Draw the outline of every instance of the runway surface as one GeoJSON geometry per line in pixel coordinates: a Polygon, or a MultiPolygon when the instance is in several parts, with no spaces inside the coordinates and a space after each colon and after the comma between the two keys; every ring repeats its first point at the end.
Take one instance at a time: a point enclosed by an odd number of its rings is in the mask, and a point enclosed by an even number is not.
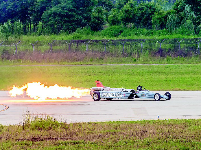
{"type": "MultiPolygon", "coordinates": [[[[79,98],[72,98],[68,100],[47,100],[43,101],[33,100],[27,97],[23,97],[11,98],[8,93],[8,91],[0,91],[0,124],[5,125],[21,124],[26,117],[26,113],[32,116],[32,117],[37,116],[44,117],[45,115],[49,115],[55,118],[59,121],[68,122],[66,123],[77,122],[90,122],[113,121],[119,121],[142,120],[146,120],[167,119],[201,119],[201,91],[169,91],[172,95],[172,99],[167,101],[163,100],[159,101],[149,100],[136,99],[132,101],[93,101],[90,95],[79,98]]],[[[159,93],[164,94],[164,91],[159,91],[159,93]]]]}

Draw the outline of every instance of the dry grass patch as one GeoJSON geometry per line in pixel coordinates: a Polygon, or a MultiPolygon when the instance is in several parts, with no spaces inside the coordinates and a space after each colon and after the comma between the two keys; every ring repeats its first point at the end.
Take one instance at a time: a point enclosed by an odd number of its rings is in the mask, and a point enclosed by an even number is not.
{"type": "Polygon", "coordinates": [[[50,117],[44,119],[38,118],[30,122],[26,122],[22,125],[8,126],[1,126],[0,139],[0,143],[5,148],[17,149],[24,148],[40,148],[38,147],[47,148],[63,148],[63,146],[67,148],[84,148],[91,149],[96,148],[105,149],[138,148],[149,148],[153,149],[157,148],[162,149],[172,149],[183,148],[192,149],[190,148],[200,149],[201,147],[201,126],[201,120],[167,120],[145,121],[114,122],[92,123],[93,122],[85,123],[78,123],[68,124],[59,122],[55,120],[50,117]]]}

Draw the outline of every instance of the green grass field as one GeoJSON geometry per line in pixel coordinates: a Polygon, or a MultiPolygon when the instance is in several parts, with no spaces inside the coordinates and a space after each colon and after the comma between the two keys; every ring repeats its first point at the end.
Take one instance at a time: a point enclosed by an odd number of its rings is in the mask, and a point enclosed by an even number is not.
{"type": "Polygon", "coordinates": [[[61,123],[49,117],[44,119],[38,118],[32,121],[25,121],[23,125],[4,126],[0,126],[0,141],[1,149],[4,150],[11,149],[15,150],[26,149],[49,149],[53,150],[57,149],[201,149],[201,119],[197,120],[165,120],[135,121],[121,122],[83,123],[77,123],[69,124],[61,123]]]}
{"type": "Polygon", "coordinates": [[[180,65],[114,65],[80,66],[22,66],[9,65],[7,66],[0,66],[0,90],[7,90],[11,89],[13,85],[20,86],[28,82],[40,82],[46,85],[52,85],[56,84],[64,86],[71,86],[81,88],[90,88],[95,86],[95,80],[100,80],[106,86],[112,87],[135,88],[139,85],[142,85],[146,88],[150,90],[201,90],[201,64],[182,64],[180,65]]]}

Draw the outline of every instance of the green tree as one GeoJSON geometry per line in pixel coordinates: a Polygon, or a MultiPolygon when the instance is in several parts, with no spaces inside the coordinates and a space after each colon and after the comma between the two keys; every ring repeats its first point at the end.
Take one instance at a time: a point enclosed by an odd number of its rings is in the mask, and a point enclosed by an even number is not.
{"type": "Polygon", "coordinates": [[[104,25],[105,19],[103,13],[104,10],[103,9],[100,5],[99,7],[95,7],[92,12],[91,17],[91,21],[89,25],[90,25],[91,29],[91,30],[96,31],[98,31],[102,29],[103,27],[103,23],[104,25]]]}
{"type": "Polygon", "coordinates": [[[174,4],[174,1],[176,0],[154,0],[155,4],[161,5],[160,6],[164,9],[162,10],[168,11],[166,10],[171,10],[174,4]]]}
{"type": "Polygon", "coordinates": [[[111,10],[109,15],[108,18],[108,23],[112,26],[113,25],[117,25],[121,24],[121,22],[119,18],[119,13],[120,13],[118,9],[116,8],[115,8],[111,10]]]}
{"type": "Polygon", "coordinates": [[[33,31],[35,32],[39,29],[35,28],[38,26],[39,22],[43,21],[42,20],[42,16],[45,11],[47,11],[53,7],[59,4],[61,4],[62,0],[34,0],[34,3],[30,9],[32,12],[32,17],[31,15],[32,21],[33,27],[34,27],[33,31]]]}
{"type": "Polygon", "coordinates": [[[128,25],[130,23],[134,23],[136,19],[137,3],[131,0],[127,2],[121,10],[120,12],[120,16],[119,14],[120,19],[124,26],[128,25]]]}
{"type": "Polygon", "coordinates": [[[115,7],[119,10],[121,10],[124,6],[125,4],[126,6],[126,2],[127,4],[129,0],[117,0],[115,4],[115,7]]]}
{"type": "Polygon", "coordinates": [[[1,16],[0,18],[3,18],[0,21],[2,23],[7,22],[9,20],[13,23],[20,20],[21,24],[22,22],[24,32],[26,35],[27,31],[27,30],[31,30],[31,27],[33,15],[33,11],[34,5],[37,0],[8,0],[0,3],[0,11],[4,13],[1,13],[0,16],[1,16]]]}
{"type": "Polygon", "coordinates": [[[18,12],[18,6],[19,6],[17,2],[15,1],[9,0],[5,1],[1,0],[0,5],[0,23],[3,24],[9,20],[12,22],[14,22],[14,21],[19,19],[18,12]]]}
{"type": "Polygon", "coordinates": [[[79,22],[80,20],[79,27],[83,27],[88,26],[90,21],[91,21],[91,15],[92,11],[95,6],[95,1],[91,0],[71,0],[72,5],[75,10],[76,10],[76,14],[80,16],[79,22]]]}
{"type": "Polygon", "coordinates": [[[179,0],[181,1],[177,1],[174,6],[173,8],[174,12],[172,12],[178,15],[178,20],[179,18],[181,25],[184,20],[184,23],[186,19],[187,21],[189,17],[192,17],[192,15],[190,14],[195,13],[191,11],[191,6],[186,4],[183,0],[179,0]]]}
{"type": "MultiPolygon", "coordinates": [[[[181,0],[176,2],[173,8],[174,11],[173,12],[174,14],[172,15],[177,16],[177,21],[175,23],[178,25],[175,27],[180,28],[182,28],[183,32],[190,31],[191,31],[192,34],[194,31],[197,19],[197,15],[196,17],[194,10],[193,12],[193,6],[188,4],[183,0],[181,0]]],[[[170,17],[171,19],[171,16],[170,17]]]]}
{"type": "Polygon", "coordinates": [[[31,27],[31,19],[30,21],[31,17],[31,13],[29,11],[30,1],[28,0],[29,1],[25,0],[22,0],[18,2],[19,7],[17,8],[19,9],[18,12],[18,17],[19,17],[18,19],[22,22],[23,26],[24,33],[26,34],[27,32],[27,28],[29,28],[29,23],[31,27]]]}
{"type": "Polygon", "coordinates": [[[162,10],[160,10],[157,12],[155,12],[152,18],[152,28],[158,30],[160,30],[166,28],[166,25],[168,16],[168,12],[161,9],[162,10]]]}
{"type": "Polygon", "coordinates": [[[183,0],[186,4],[190,5],[191,10],[192,10],[195,15],[194,20],[192,20],[193,24],[195,25],[195,29],[196,33],[199,33],[199,27],[201,24],[201,0],[183,0]]]}
{"type": "Polygon", "coordinates": [[[102,6],[101,7],[108,12],[113,8],[114,8],[114,6],[111,0],[94,0],[94,3],[96,7],[102,6]]]}
{"type": "Polygon", "coordinates": [[[12,31],[12,25],[11,21],[8,21],[4,23],[1,27],[1,33],[3,33],[3,34],[6,39],[7,41],[8,39],[8,37],[12,34],[11,29],[12,31]]]}
{"type": "Polygon", "coordinates": [[[170,33],[174,32],[180,25],[180,21],[178,15],[177,15],[173,13],[169,15],[168,14],[167,20],[166,27],[170,33]]]}
{"type": "Polygon", "coordinates": [[[137,8],[135,16],[136,17],[135,22],[135,24],[137,27],[151,29],[152,27],[152,18],[154,15],[156,13],[160,11],[160,7],[159,7],[153,3],[151,2],[147,3],[140,3],[137,8]]]}
{"type": "Polygon", "coordinates": [[[67,31],[71,32],[76,30],[79,26],[80,19],[81,17],[76,14],[76,11],[74,7],[73,9],[72,3],[68,2],[56,5],[56,6],[44,12],[42,16],[42,20],[45,30],[49,33],[54,33],[56,34],[63,30],[63,31],[67,31]]]}
{"type": "Polygon", "coordinates": [[[102,7],[103,9],[103,13],[105,20],[105,21],[109,22],[108,21],[109,12],[110,12],[113,7],[114,9],[114,6],[111,0],[93,0],[94,2],[94,6],[97,7],[102,7]]]}

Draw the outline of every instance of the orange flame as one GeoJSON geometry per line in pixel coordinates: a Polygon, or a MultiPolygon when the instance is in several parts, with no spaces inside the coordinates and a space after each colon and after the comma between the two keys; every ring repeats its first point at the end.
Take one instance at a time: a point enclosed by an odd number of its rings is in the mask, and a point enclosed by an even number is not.
{"type": "Polygon", "coordinates": [[[49,87],[44,85],[39,82],[34,82],[32,83],[28,83],[21,87],[19,87],[13,86],[13,89],[9,91],[9,94],[13,97],[17,96],[18,95],[23,95],[23,94],[26,90],[26,95],[27,95],[31,98],[38,99],[36,100],[47,99],[67,99],[73,97],[79,98],[82,96],[88,95],[90,90],[88,89],[83,89],[68,87],[63,86],[59,86],[56,84],[53,86],[49,86],[49,87]]]}

